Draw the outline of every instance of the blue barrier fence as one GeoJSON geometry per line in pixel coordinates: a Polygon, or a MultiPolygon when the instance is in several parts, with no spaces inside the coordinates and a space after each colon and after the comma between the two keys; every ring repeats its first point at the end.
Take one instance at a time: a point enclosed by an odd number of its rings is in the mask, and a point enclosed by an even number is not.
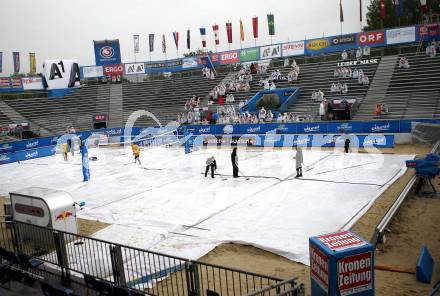
{"type": "MultiPolygon", "coordinates": [[[[238,136],[248,134],[257,135],[254,146],[273,143],[274,146],[294,146],[298,140],[306,142],[308,147],[315,146],[333,147],[335,145],[332,139],[341,134],[358,134],[359,148],[372,143],[376,147],[394,147],[394,136],[389,134],[406,133],[411,132],[411,122],[424,122],[440,124],[440,119],[410,119],[408,120],[387,120],[358,122],[354,121],[303,123],[289,123],[281,124],[277,123],[257,124],[217,125],[192,125],[179,128],[179,134],[184,134],[183,129],[195,136],[200,135],[233,135],[238,136]],[[366,134],[387,134],[383,137],[372,138],[366,134]],[[322,144],[318,141],[330,141],[322,144]],[[281,138],[273,138],[274,134],[281,138]],[[313,138],[312,135],[320,135],[313,138]]],[[[55,153],[54,147],[60,142],[66,141],[67,137],[60,140],[60,136],[52,136],[54,137],[37,138],[0,144],[0,164],[8,163],[52,155],[55,153]]],[[[75,135],[81,139],[86,139],[93,135],[105,135],[111,137],[120,137],[120,142],[124,141],[124,128],[114,128],[79,132],[75,135]]],[[[131,135],[136,136],[146,130],[150,134],[158,133],[158,129],[153,127],[144,128],[134,127],[131,135]]]]}
{"type": "Polygon", "coordinates": [[[203,135],[194,136],[189,139],[189,144],[196,150],[201,147],[209,145],[214,146],[227,145],[234,146],[270,147],[294,147],[298,146],[305,147],[343,147],[346,137],[350,139],[351,147],[368,148],[368,147],[385,148],[390,148],[394,147],[394,135],[370,134],[372,135],[332,135],[298,135],[280,134],[266,135],[248,134],[240,136],[224,135],[223,136],[203,135]]]}
{"type": "Polygon", "coordinates": [[[223,134],[232,134],[236,135],[247,134],[264,134],[268,133],[283,134],[341,134],[346,133],[361,134],[382,133],[386,134],[403,133],[407,133],[411,132],[411,122],[424,122],[440,124],[440,119],[410,119],[408,120],[389,120],[367,121],[360,122],[352,121],[328,122],[296,123],[278,123],[256,124],[216,125],[194,125],[186,126],[187,130],[195,135],[208,134],[220,135],[223,134]]]}

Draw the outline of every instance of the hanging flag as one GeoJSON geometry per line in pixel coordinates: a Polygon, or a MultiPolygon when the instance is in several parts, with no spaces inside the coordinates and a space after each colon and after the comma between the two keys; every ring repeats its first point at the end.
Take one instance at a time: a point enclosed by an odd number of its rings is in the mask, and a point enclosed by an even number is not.
{"type": "Polygon", "coordinates": [[[14,69],[14,73],[19,73],[20,69],[20,59],[19,52],[13,52],[13,59],[14,69]]]}
{"type": "Polygon", "coordinates": [[[342,0],[340,0],[340,21],[341,23],[344,22],[344,18],[342,4],[342,0]]]}
{"type": "Polygon", "coordinates": [[[244,41],[244,30],[242,21],[240,18],[240,37],[241,41],[244,41]]]}
{"type": "Polygon", "coordinates": [[[188,28],[187,33],[187,49],[190,49],[190,31],[188,28]]]}
{"type": "Polygon", "coordinates": [[[395,13],[397,17],[402,17],[403,15],[403,10],[404,0],[393,0],[393,4],[395,9],[395,13]]]}
{"type": "Polygon", "coordinates": [[[385,0],[380,0],[380,17],[383,21],[385,19],[386,11],[385,0]]]}
{"type": "Polygon", "coordinates": [[[154,34],[149,34],[149,52],[153,52],[154,50],[154,34]]]}
{"type": "Polygon", "coordinates": [[[213,25],[212,27],[214,34],[215,41],[215,45],[219,45],[219,27],[216,23],[216,25],[213,25]]]}
{"type": "Polygon", "coordinates": [[[231,22],[227,22],[226,24],[226,28],[227,32],[228,43],[231,44],[233,40],[232,37],[232,24],[231,22]]]}
{"type": "Polygon", "coordinates": [[[139,35],[133,35],[134,47],[134,51],[135,53],[139,53],[139,35]]]}
{"type": "Polygon", "coordinates": [[[360,15],[360,22],[364,21],[363,20],[362,5],[362,0],[359,0],[359,5],[360,11],[359,9],[360,15]]]}
{"type": "Polygon", "coordinates": [[[253,35],[256,40],[258,37],[258,17],[254,17],[252,18],[253,28],[253,35]]]}
{"type": "Polygon", "coordinates": [[[275,35],[274,17],[274,15],[272,14],[268,14],[267,17],[269,33],[269,35],[273,36],[274,35],[275,35]]]}
{"type": "Polygon", "coordinates": [[[2,62],[3,52],[0,52],[0,74],[2,71],[2,62]]]}
{"type": "Polygon", "coordinates": [[[163,34],[162,43],[162,52],[165,53],[166,53],[166,47],[165,34],[163,34]]]}
{"type": "Polygon", "coordinates": [[[179,36],[179,32],[173,32],[173,36],[176,47],[177,51],[178,50],[179,36]]]}
{"type": "Polygon", "coordinates": [[[420,0],[421,5],[421,9],[423,13],[427,13],[428,12],[427,1],[428,0],[420,0]]]}
{"type": "Polygon", "coordinates": [[[35,53],[29,53],[30,68],[30,72],[31,74],[35,74],[36,72],[36,58],[35,53]]]}
{"type": "Polygon", "coordinates": [[[205,48],[206,46],[206,29],[204,28],[200,28],[200,32],[202,43],[202,47],[205,48]]]}

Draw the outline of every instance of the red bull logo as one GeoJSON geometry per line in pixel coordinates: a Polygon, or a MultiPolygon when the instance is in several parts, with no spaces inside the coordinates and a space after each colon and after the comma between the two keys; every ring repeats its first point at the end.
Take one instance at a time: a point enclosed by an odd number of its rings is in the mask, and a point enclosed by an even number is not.
{"type": "Polygon", "coordinates": [[[73,214],[73,213],[69,211],[64,211],[55,217],[56,221],[61,220],[65,220],[74,215],[73,214]]]}

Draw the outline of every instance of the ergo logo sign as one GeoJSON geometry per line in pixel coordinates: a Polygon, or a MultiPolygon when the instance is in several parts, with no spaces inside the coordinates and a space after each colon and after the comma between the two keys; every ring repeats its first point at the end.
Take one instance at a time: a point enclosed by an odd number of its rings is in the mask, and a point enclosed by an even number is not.
{"type": "Polygon", "coordinates": [[[105,74],[109,74],[122,75],[124,71],[124,66],[121,64],[116,65],[104,66],[104,72],[105,74]]]}
{"type": "Polygon", "coordinates": [[[234,63],[239,61],[239,55],[238,51],[233,51],[229,52],[223,53],[220,55],[220,62],[221,64],[230,63],[234,63]]]}
{"type": "Polygon", "coordinates": [[[377,31],[365,33],[362,33],[358,35],[358,44],[370,44],[381,43],[385,42],[385,35],[383,30],[381,31],[377,31]]]}

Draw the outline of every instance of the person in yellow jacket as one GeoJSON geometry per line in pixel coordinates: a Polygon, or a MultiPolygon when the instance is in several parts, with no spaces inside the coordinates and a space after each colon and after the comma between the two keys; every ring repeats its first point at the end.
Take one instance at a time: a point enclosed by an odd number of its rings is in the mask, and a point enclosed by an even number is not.
{"type": "Polygon", "coordinates": [[[61,150],[63,155],[64,161],[67,161],[68,159],[68,145],[67,143],[63,143],[61,146],[61,150]]]}
{"type": "Polygon", "coordinates": [[[137,145],[133,143],[131,146],[134,158],[134,163],[139,162],[140,166],[141,164],[141,162],[139,156],[140,158],[140,147],[137,145]]]}

